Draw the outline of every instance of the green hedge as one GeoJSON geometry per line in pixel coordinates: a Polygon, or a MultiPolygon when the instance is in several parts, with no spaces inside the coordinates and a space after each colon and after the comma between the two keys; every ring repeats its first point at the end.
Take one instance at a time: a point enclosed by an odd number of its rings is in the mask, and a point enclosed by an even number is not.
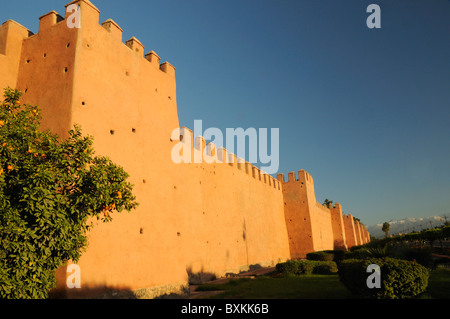
{"type": "Polygon", "coordinates": [[[328,253],[333,255],[333,262],[334,260],[337,264],[338,263],[343,260],[346,252],[345,250],[326,250],[323,252],[328,253]]]}
{"type": "Polygon", "coordinates": [[[339,263],[342,259],[343,261],[346,252],[343,250],[323,250],[325,251],[312,252],[307,254],[306,256],[307,260],[328,261],[333,261],[337,263],[339,263]]]}
{"type": "Polygon", "coordinates": [[[307,254],[306,256],[307,260],[324,261],[333,261],[334,257],[334,255],[333,254],[322,251],[317,251],[319,252],[312,252],[307,254]]]}
{"type": "Polygon", "coordinates": [[[291,260],[286,262],[277,264],[276,269],[278,273],[289,275],[300,275],[305,274],[307,275],[312,274],[328,274],[337,273],[338,269],[337,264],[333,261],[328,261],[306,260],[291,260]]]}
{"type": "Polygon", "coordinates": [[[342,283],[349,289],[351,293],[362,298],[393,299],[400,299],[411,298],[423,293],[426,289],[428,284],[429,272],[427,268],[415,262],[386,257],[384,258],[371,258],[363,260],[359,259],[350,259],[342,261],[339,266],[339,277],[342,283]],[[371,273],[367,271],[367,267],[371,264],[375,264],[380,267],[381,275],[381,288],[373,288],[371,289],[367,287],[367,280],[371,273]]]}
{"type": "Polygon", "coordinates": [[[402,259],[410,261],[415,261],[424,266],[430,269],[434,268],[434,263],[432,255],[432,250],[429,248],[420,248],[410,247],[404,244],[400,243],[387,243],[384,247],[376,246],[366,246],[368,247],[361,246],[356,249],[352,249],[345,253],[345,259],[357,259],[380,258],[389,257],[398,259],[402,259]]]}

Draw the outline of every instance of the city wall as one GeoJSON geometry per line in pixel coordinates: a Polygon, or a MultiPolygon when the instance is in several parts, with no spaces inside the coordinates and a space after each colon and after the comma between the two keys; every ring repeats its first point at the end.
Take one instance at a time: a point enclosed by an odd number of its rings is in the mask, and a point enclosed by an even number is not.
{"type": "Polygon", "coordinates": [[[162,62],[154,50],[146,53],[144,45],[134,37],[124,42],[122,38],[123,30],[111,18],[99,24],[99,10],[88,0],[80,0],[69,3],[79,5],[81,10],[81,28],[67,28],[66,17],[52,11],[40,17],[39,33],[34,34],[12,20],[0,26],[0,84],[24,91],[22,102],[41,106],[44,128],[49,128],[63,138],[74,124],[81,124],[84,134],[93,135],[96,153],[108,156],[130,174],[139,206],[135,211],[113,214],[114,222],[105,224],[97,223],[89,235],[89,247],[79,262],[82,278],[82,289],[67,289],[65,285],[65,266],[58,271],[58,290],[66,297],[92,296],[113,289],[134,291],[142,289],[150,297],[165,293],[183,291],[189,283],[264,266],[272,266],[287,259],[302,258],[309,252],[330,249],[346,249],[369,241],[367,230],[350,216],[343,216],[340,204],[327,208],[316,201],[313,180],[310,174],[302,170],[298,172],[298,179],[292,171],[287,182],[281,173],[276,179],[224,149],[217,149],[200,137],[193,138],[191,129],[182,127],[174,139],[173,131],[180,128],[177,114],[175,68],[168,62],[162,62]],[[191,150],[193,159],[198,157],[209,160],[198,163],[174,163],[171,152],[180,140],[191,150]]]}

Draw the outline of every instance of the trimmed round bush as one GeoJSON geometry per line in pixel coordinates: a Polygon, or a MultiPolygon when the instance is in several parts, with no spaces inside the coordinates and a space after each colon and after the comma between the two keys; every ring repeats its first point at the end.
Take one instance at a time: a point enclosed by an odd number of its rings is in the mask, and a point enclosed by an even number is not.
{"type": "Polygon", "coordinates": [[[342,261],[339,266],[339,276],[342,283],[349,289],[351,293],[362,298],[391,299],[404,299],[414,297],[424,292],[428,285],[429,272],[427,268],[413,261],[410,261],[386,257],[384,258],[372,258],[363,260],[359,259],[350,259],[342,261]],[[367,279],[373,272],[367,272],[367,267],[372,264],[376,264],[380,267],[381,277],[381,288],[369,288],[367,284],[367,279]]]}
{"type": "Polygon", "coordinates": [[[294,275],[298,274],[299,269],[298,260],[289,260],[289,261],[281,263],[278,263],[276,266],[276,271],[279,273],[286,274],[290,274],[294,275]]]}
{"type": "Polygon", "coordinates": [[[277,272],[282,274],[289,275],[299,275],[306,274],[304,275],[317,274],[326,274],[337,273],[338,269],[337,264],[333,261],[324,261],[302,260],[291,260],[286,262],[277,264],[276,267],[277,272]]]}

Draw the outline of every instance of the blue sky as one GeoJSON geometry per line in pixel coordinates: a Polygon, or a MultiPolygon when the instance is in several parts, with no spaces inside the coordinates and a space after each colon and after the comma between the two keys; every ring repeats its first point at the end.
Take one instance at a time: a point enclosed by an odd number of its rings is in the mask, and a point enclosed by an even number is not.
{"type": "MultiPolygon", "coordinates": [[[[163,60],[176,66],[178,111],[181,125],[193,128],[194,120],[202,120],[204,129],[210,127],[225,128],[280,128],[280,174],[304,169],[313,175],[317,199],[320,203],[326,198],[342,204],[345,214],[351,213],[367,225],[403,218],[450,214],[450,0],[370,0],[320,0],[314,1],[292,0],[196,0],[138,1],[92,0],[101,12],[100,23],[111,17],[124,29],[124,41],[135,35],[145,46],[147,52],[154,49],[163,60]],[[373,2],[381,7],[381,29],[369,29],[366,24],[367,6],[373,2]]],[[[0,22],[13,19],[36,33],[38,29],[39,16],[53,10],[63,15],[66,1],[57,0],[27,1],[21,0],[1,4],[0,22]]]]}

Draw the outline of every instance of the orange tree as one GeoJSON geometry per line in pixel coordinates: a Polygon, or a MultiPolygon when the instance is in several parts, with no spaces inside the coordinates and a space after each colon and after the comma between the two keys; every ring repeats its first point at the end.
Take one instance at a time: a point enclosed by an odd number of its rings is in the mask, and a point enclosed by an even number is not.
{"type": "Polygon", "coordinates": [[[55,270],[70,260],[78,261],[87,244],[87,233],[92,225],[89,221],[91,217],[107,222],[112,220],[111,212],[132,211],[137,205],[132,191],[133,187],[127,180],[129,176],[121,167],[116,165],[106,157],[94,156],[91,137],[84,137],[79,126],[74,126],[67,139],[62,140],[55,134],[40,129],[41,114],[38,107],[20,104],[21,91],[8,88],[5,92],[3,101],[0,105],[0,298],[48,298],[48,291],[56,285],[55,270]]]}

